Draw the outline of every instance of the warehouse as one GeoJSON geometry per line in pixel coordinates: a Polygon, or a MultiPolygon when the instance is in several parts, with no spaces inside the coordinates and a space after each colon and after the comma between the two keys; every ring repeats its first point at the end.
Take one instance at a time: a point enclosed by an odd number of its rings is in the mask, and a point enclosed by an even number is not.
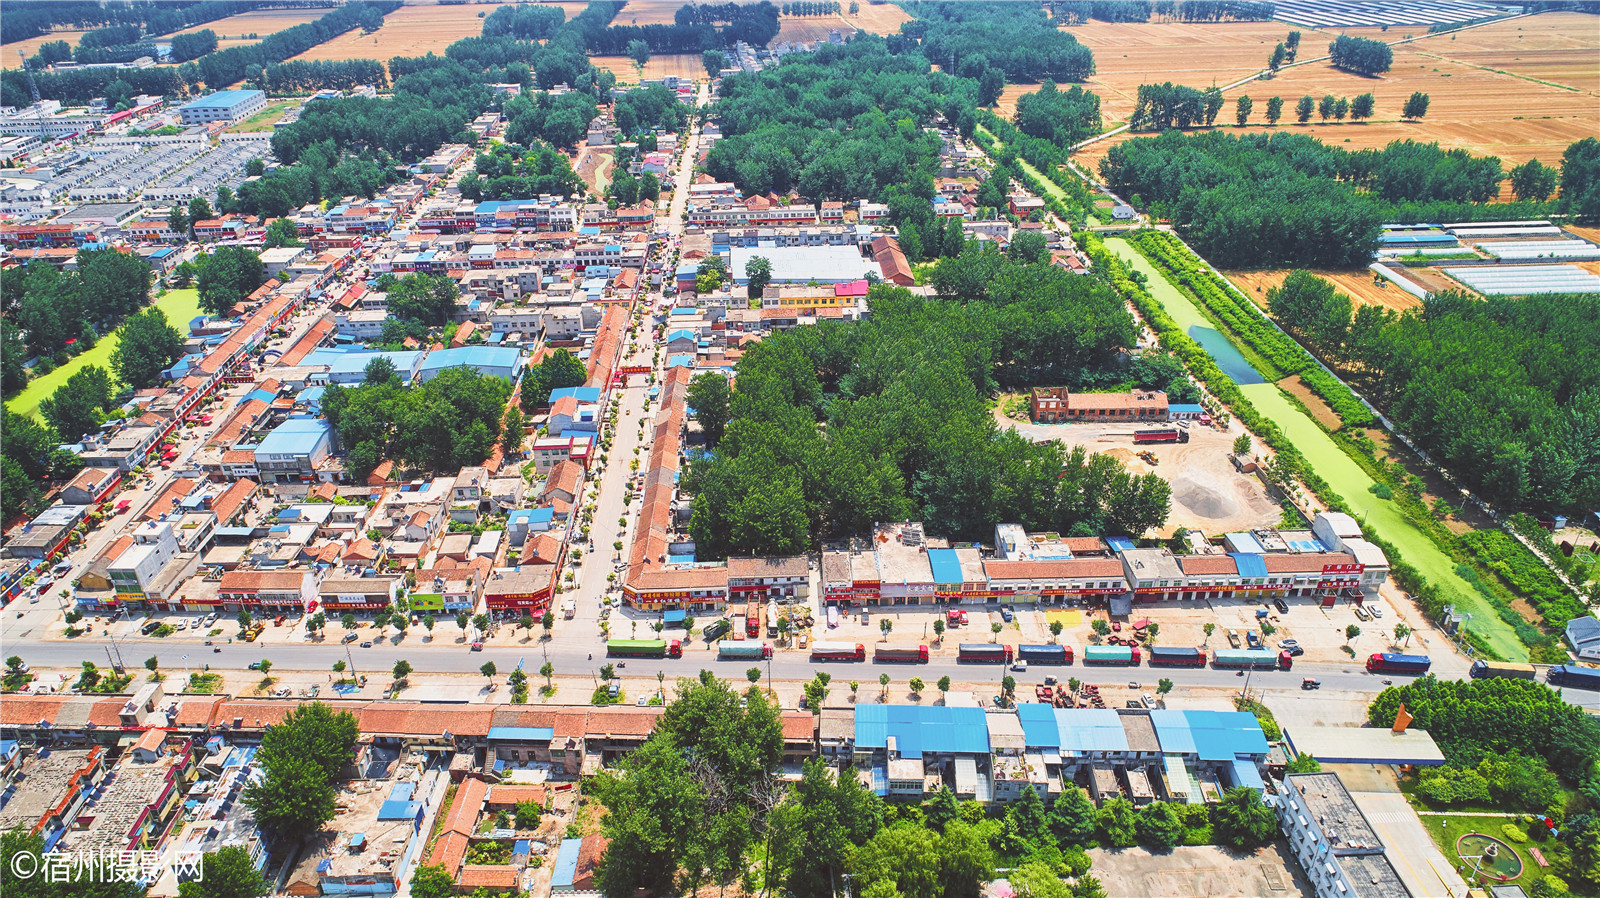
{"type": "Polygon", "coordinates": [[[265,92],[258,90],[229,90],[217,92],[190,102],[179,108],[182,124],[208,124],[214,122],[235,122],[265,109],[267,104],[265,92]]]}
{"type": "Polygon", "coordinates": [[[749,261],[755,257],[764,257],[771,262],[771,283],[801,283],[836,284],[865,279],[869,273],[880,279],[884,275],[878,263],[865,258],[854,246],[825,246],[782,246],[731,247],[729,267],[736,283],[742,286],[748,283],[746,272],[749,261]]]}

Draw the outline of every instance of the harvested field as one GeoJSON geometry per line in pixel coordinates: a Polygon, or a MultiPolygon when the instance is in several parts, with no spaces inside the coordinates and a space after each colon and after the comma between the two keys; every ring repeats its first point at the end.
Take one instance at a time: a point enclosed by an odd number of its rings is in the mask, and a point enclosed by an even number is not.
{"type": "MultiPolygon", "coordinates": [[[[616,25],[675,24],[674,14],[681,4],[656,0],[630,0],[611,22],[616,25]]],[[[573,13],[569,13],[570,19],[573,13]]]]}
{"type": "Polygon", "coordinates": [[[1454,290],[1476,295],[1474,290],[1433,268],[1411,268],[1404,271],[1407,277],[1430,292],[1439,292],[1447,290],[1454,290]]]}
{"type": "Polygon", "coordinates": [[[86,30],[60,30],[45,35],[4,44],[0,49],[6,67],[11,67],[17,64],[19,52],[28,58],[36,55],[43,44],[60,40],[65,41],[74,48],[86,30]]]}
{"type": "Polygon", "coordinates": [[[431,52],[442,55],[450,44],[462,38],[480,35],[483,21],[477,16],[494,11],[491,6],[435,6],[405,6],[386,16],[382,28],[371,34],[363,34],[359,29],[355,29],[307,51],[294,59],[314,61],[364,58],[386,60],[395,56],[418,56],[431,52]]]}
{"type": "Polygon", "coordinates": [[[244,44],[254,43],[270,34],[298,25],[314,21],[331,12],[332,4],[326,8],[257,10],[249,13],[233,16],[185,29],[179,33],[190,33],[210,29],[219,37],[218,48],[223,49],[244,44]]]}
{"type": "MultiPolygon", "coordinates": [[[[1571,142],[1600,132],[1600,70],[1592,62],[1600,53],[1600,34],[1591,17],[1568,13],[1548,13],[1397,45],[1393,70],[1373,79],[1341,72],[1321,61],[1288,68],[1273,80],[1249,83],[1226,92],[1230,101],[1218,121],[1229,121],[1235,97],[1248,93],[1256,102],[1253,128],[1261,128],[1266,98],[1281,95],[1287,108],[1278,128],[1292,128],[1348,149],[1378,148],[1400,139],[1440,142],[1441,146],[1500,157],[1508,166],[1536,158],[1553,164],[1571,142]],[[1353,97],[1369,91],[1376,96],[1376,115],[1368,123],[1293,124],[1293,104],[1301,95],[1353,97]],[[1400,122],[1400,109],[1413,90],[1430,95],[1429,115],[1420,122],[1400,122]],[[1578,89],[1546,85],[1534,78],[1578,89]]],[[[1095,25],[1069,29],[1095,50],[1099,73],[1089,85],[1101,93],[1108,122],[1129,111],[1139,82],[1160,78],[1203,88],[1213,82],[1205,73],[1214,69],[1216,83],[1225,83],[1228,64],[1222,59],[1172,69],[1162,60],[1187,57],[1206,45],[1200,33],[1266,26],[1231,25],[1095,25]],[[1096,45],[1142,32],[1150,43],[1132,51],[1096,45]]],[[[1219,51],[1251,64],[1265,58],[1277,36],[1251,57],[1245,49],[1223,43],[1219,51]]],[[[1077,155],[1081,163],[1096,166],[1110,146],[1101,141],[1077,155]]],[[[1321,34],[1306,34],[1301,53],[1321,52],[1321,34]]],[[[1401,29],[1390,29],[1389,38],[1402,39],[1401,29]]]]}
{"type": "MultiPolygon", "coordinates": [[[[705,70],[699,55],[695,54],[653,55],[643,68],[643,78],[652,80],[674,75],[682,79],[705,80],[705,70]]],[[[641,79],[639,71],[631,58],[624,56],[591,56],[591,62],[597,67],[610,70],[616,77],[619,83],[637,84],[641,79]]]]}
{"type": "Polygon", "coordinates": [[[1342,420],[1322,398],[1315,394],[1298,374],[1277,382],[1278,387],[1302,403],[1322,426],[1330,430],[1336,430],[1342,426],[1342,420]]]}
{"type": "Polygon", "coordinates": [[[1600,227],[1586,227],[1569,224],[1564,226],[1565,230],[1574,236],[1600,244],[1600,227]]]}
{"type": "MultiPolygon", "coordinates": [[[[842,17],[846,23],[860,30],[879,35],[899,34],[902,23],[913,20],[901,7],[890,3],[867,2],[860,4],[858,14],[844,13],[842,17]]],[[[843,5],[847,11],[849,6],[848,2],[843,5]]]]}
{"type": "MultiPolygon", "coordinates": [[[[1289,27],[1280,22],[1196,24],[1168,23],[1091,23],[1063,28],[1095,53],[1096,75],[1084,85],[1102,97],[1102,112],[1108,123],[1123,121],[1132,112],[1139,84],[1169,81],[1199,88],[1227,84],[1263,69],[1275,44],[1286,36],[1289,27]]],[[[1317,34],[1305,34],[1302,52],[1317,45],[1317,34]]]]}
{"type": "MultiPolygon", "coordinates": [[[[1374,284],[1372,273],[1363,269],[1351,271],[1314,270],[1312,273],[1331,282],[1342,292],[1348,295],[1359,305],[1377,305],[1399,312],[1420,307],[1421,301],[1392,284],[1386,287],[1374,284]]],[[[1225,272],[1226,276],[1234,283],[1257,305],[1265,307],[1267,291],[1281,284],[1290,271],[1284,270],[1242,271],[1225,272]]]]}
{"type": "Polygon", "coordinates": [[[855,29],[839,15],[802,17],[780,16],[780,31],[772,43],[787,41],[811,43],[828,41],[830,32],[836,30],[843,36],[848,37],[855,29]]]}

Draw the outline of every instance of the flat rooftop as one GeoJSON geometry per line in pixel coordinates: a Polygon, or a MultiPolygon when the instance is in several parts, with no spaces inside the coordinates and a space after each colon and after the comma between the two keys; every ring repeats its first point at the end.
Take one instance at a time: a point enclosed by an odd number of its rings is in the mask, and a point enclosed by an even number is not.
{"type": "Polygon", "coordinates": [[[1340,862],[1348,878],[1361,898],[1413,898],[1385,854],[1341,857],[1340,862]]]}
{"type": "Polygon", "coordinates": [[[1427,731],[1412,729],[1398,735],[1387,728],[1371,727],[1318,726],[1296,726],[1285,730],[1285,736],[1293,753],[1310,754],[1323,763],[1378,764],[1408,764],[1422,766],[1437,766],[1445,763],[1444,755],[1427,731]]]}
{"type": "Polygon", "coordinates": [[[30,828],[45,814],[62,802],[72,784],[73,779],[87,764],[93,749],[65,749],[36,753],[27,758],[22,767],[17,789],[0,812],[0,830],[9,830],[18,826],[30,828]]]}
{"type": "Polygon", "coordinates": [[[1287,777],[1300,792],[1306,806],[1306,814],[1320,823],[1336,854],[1344,850],[1368,850],[1382,845],[1381,839],[1357,806],[1339,777],[1330,771],[1321,773],[1291,774],[1287,777]]]}

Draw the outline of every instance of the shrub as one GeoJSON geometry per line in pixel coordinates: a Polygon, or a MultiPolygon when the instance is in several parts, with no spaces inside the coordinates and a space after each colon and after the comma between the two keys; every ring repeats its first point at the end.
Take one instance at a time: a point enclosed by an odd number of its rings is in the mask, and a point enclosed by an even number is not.
{"type": "Polygon", "coordinates": [[[1505,824],[1501,826],[1501,831],[1505,838],[1514,843],[1521,844],[1527,842],[1529,837],[1525,832],[1516,826],[1511,824],[1505,824]]]}

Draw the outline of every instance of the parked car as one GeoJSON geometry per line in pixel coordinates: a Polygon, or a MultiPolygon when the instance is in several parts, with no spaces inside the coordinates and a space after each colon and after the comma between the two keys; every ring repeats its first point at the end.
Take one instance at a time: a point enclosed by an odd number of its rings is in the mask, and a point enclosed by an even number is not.
{"type": "Polygon", "coordinates": [[[1283,598],[1280,597],[1273,600],[1274,605],[1281,615],[1289,613],[1289,607],[1287,603],[1283,598]]]}
{"type": "Polygon", "coordinates": [[[1004,622],[1009,623],[1013,621],[1014,615],[1011,609],[1006,606],[1002,606],[1000,609],[1001,616],[1004,622]]]}
{"type": "Polygon", "coordinates": [[[1304,650],[1294,639],[1280,641],[1279,646],[1280,650],[1288,653],[1292,657],[1298,657],[1304,654],[1304,650]]]}
{"type": "Polygon", "coordinates": [[[1354,614],[1358,620],[1365,622],[1371,620],[1371,615],[1362,605],[1354,605],[1354,614]]]}
{"type": "Polygon", "coordinates": [[[1368,603],[1365,608],[1370,615],[1375,619],[1379,619],[1383,617],[1382,607],[1375,603],[1368,603]]]}
{"type": "Polygon", "coordinates": [[[1262,643],[1259,634],[1254,630],[1250,630],[1245,633],[1246,641],[1250,649],[1257,649],[1262,647],[1262,643]]]}
{"type": "Polygon", "coordinates": [[[341,640],[341,644],[347,644],[356,641],[360,637],[355,633],[347,633],[341,640]]]}
{"type": "Polygon", "coordinates": [[[370,648],[374,645],[371,640],[361,642],[360,647],[363,648],[370,648]]]}

